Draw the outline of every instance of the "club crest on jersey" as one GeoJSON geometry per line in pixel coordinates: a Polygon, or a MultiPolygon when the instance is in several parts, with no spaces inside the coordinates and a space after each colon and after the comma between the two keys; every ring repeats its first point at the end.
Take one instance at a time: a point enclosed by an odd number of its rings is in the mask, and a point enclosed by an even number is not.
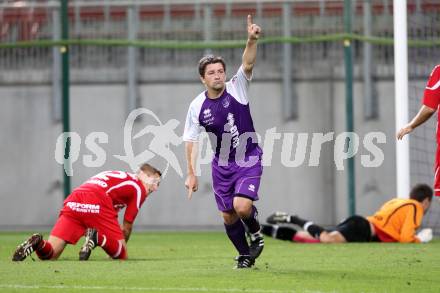
{"type": "Polygon", "coordinates": [[[222,102],[222,104],[224,108],[228,108],[230,104],[230,100],[229,97],[226,97],[222,102]]]}

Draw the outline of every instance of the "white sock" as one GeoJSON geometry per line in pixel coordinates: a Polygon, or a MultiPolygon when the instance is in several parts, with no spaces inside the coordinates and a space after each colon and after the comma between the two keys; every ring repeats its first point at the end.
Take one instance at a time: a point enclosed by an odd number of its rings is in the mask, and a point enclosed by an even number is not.
{"type": "Polygon", "coordinates": [[[312,221],[309,221],[305,223],[303,227],[303,228],[306,232],[308,228],[309,227],[314,224],[312,221]]]}

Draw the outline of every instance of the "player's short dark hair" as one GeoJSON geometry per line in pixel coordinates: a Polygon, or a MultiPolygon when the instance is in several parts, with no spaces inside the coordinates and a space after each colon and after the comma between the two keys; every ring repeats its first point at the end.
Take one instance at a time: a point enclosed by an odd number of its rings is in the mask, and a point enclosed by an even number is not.
{"type": "Polygon", "coordinates": [[[410,194],[410,198],[418,201],[421,202],[428,197],[431,202],[433,195],[433,191],[431,187],[429,185],[425,184],[417,184],[411,189],[410,194]]]}
{"type": "Polygon", "coordinates": [[[147,163],[144,163],[138,168],[142,171],[150,175],[158,174],[160,178],[162,175],[162,174],[159,170],[147,163]]]}
{"type": "Polygon", "coordinates": [[[200,59],[198,66],[199,73],[201,77],[204,77],[207,65],[211,64],[220,63],[222,64],[224,71],[226,71],[226,66],[224,61],[222,57],[221,56],[207,55],[200,59]]]}

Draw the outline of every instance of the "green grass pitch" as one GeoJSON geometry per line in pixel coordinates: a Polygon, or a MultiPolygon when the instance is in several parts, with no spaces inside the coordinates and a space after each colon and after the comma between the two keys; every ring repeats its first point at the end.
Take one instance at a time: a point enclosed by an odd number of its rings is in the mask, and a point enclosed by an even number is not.
{"type": "Polygon", "coordinates": [[[129,261],[110,261],[100,247],[94,250],[89,262],[78,262],[78,253],[82,240],[75,246],[68,246],[58,261],[41,262],[34,255],[35,261],[30,258],[20,263],[13,263],[10,259],[16,245],[28,237],[30,233],[11,233],[1,232],[0,237],[0,292],[117,292],[121,291],[134,292],[254,292],[258,293],[305,292],[415,292],[419,293],[432,292],[440,293],[440,240],[425,244],[384,244],[376,243],[328,245],[318,244],[298,244],[266,238],[266,246],[255,267],[247,270],[233,270],[235,252],[225,234],[220,232],[134,232],[128,244],[129,261]]]}

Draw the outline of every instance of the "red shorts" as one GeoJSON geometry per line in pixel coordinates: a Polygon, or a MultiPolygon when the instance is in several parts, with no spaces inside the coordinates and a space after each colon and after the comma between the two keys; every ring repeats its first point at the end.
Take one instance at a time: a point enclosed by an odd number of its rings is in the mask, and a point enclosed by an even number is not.
{"type": "Polygon", "coordinates": [[[64,206],[61,211],[58,219],[51,232],[51,235],[58,237],[71,244],[76,244],[79,239],[84,235],[87,228],[94,228],[107,237],[111,239],[119,240],[124,238],[122,231],[119,224],[117,212],[114,210],[111,198],[106,195],[90,191],[75,191],[64,200],[64,206]]]}
{"type": "Polygon", "coordinates": [[[436,196],[440,196],[440,145],[437,146],[435,162],[434,167],[434,195],[436,196]]]}

